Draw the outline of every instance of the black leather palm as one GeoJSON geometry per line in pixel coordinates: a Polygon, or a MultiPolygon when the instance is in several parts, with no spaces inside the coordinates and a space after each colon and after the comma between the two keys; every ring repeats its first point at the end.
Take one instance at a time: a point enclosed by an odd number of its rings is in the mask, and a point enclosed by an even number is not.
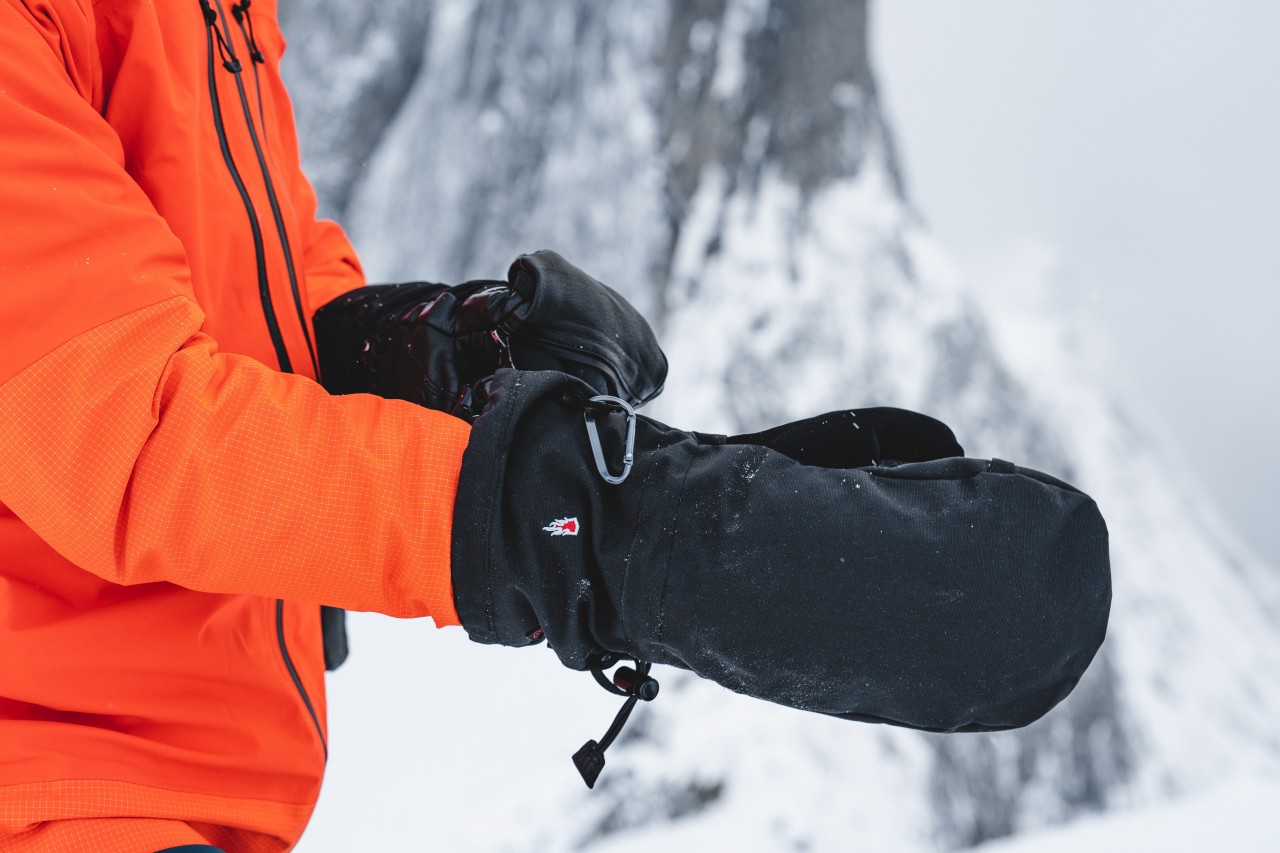
{"type": "Polygon", "coordinates": [[[333,394],[368,393],[407,401],[470,419],[480,408],[471,401],[471,389],[502,367],[558,371],[582,379],[599,393],[617,396],[638,407],[662,391],[668,362],[647,322],[622,296],[549,250],[519,257],[509,268],[507,281],[479,280],[453,286],[423,282],[363,287],[342,296],[320,309],[314,317],[323,385],[333,394]]]}

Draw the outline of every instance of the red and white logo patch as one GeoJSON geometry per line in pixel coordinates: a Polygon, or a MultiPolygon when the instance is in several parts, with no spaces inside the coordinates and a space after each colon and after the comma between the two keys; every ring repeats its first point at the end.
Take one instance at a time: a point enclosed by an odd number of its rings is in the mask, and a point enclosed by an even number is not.
{"type": "Polygon", "coordinates": [[[548,533],[553,536],[577,536],[579,532],[580,526],[577,517],[556,518],[550,525],[541,528],[548,533]]]}

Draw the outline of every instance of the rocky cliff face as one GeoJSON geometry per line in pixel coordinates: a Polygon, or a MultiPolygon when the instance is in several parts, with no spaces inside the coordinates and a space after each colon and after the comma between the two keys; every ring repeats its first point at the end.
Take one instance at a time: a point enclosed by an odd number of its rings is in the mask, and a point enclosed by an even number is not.
{"type": "MultiPolygon", "coordinates": [[[[469,836],[468,849],[630,849],[642,841],[746,849],[950,848],[1205,784],[1237,770],[1280,765],[1280,589],[1274,573],[1241,552],[1169,460],[1158,457],[1075,360],[1053,318],[1011,317],[952,269],[910,208],[867,50],[867,4],[848,0],[716,0],[607,4],[586,0],[402,0],[362,6],[328,0],[281,0],[306,160],[328,211],[347,224],[373,280],[493,278],[521,251],[553,247],[629,296],[655,320],[673,367],[668,389],[651,414],[682,426],[738,433],[838,407],[882,404],[922,409],[951,423],[970,455],[1007,457],[1075,481],[1096,496],[1112,528],[1116,593],[1111,636],[1085,681],[1064,705],[1027,730],[996,735],[932,736],[834,721],[754,703],[677,674],[614,753],[602,787],[586,795],[568,765],[537,769],[544,782],[486,805],[492,823],[469,836]],[[1013,333],[1035,322],[1045,330],[1031,339],[1013,333]]],[[[359,633],[351,668],[379,666],[361,658],[359,633]]],[[[327,849],[319,836],[303,849],[327,849]]]]}

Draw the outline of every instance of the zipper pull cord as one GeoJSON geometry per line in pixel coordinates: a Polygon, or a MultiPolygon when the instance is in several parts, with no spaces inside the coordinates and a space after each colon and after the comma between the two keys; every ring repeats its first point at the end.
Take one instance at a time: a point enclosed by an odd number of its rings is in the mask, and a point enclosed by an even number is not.
{"type": "Polygon", "coordinates": [[[237,23],[247,27],[247,38],[250,50],[250,56],[252,61],[259,64],[265,64],[265,58],[257,46],[251,17],[249,11],[251,0],[241,0],[241,2],[232,5],[231,9],[237,23]]]}
{"type": "Polygon", "coordinates": [[[207,0],[199,0],[204,14],[206,25],[215,37],[218,49],[224,68],[232,73],[239,74],[242,70],[241,64],[224,40],[221,30],[217,23],[218,15],[207,0]]]}
{"type": "Polygon", "coordinates": [[[658,695],[659,683],[648,674],[653,664],[635,660],[636,667],[619,667],[610,680],[603,671],[618,662],[619,657],[610,652],[588,660],[590,671],[600,685],[609,692],[628,698],[599,742],[589,739],[573,756],[573,761],[588,788],[593,788],[605,764],[604,753],[614,742],[624,726],[638,701],[652,701],[658,695]]]}

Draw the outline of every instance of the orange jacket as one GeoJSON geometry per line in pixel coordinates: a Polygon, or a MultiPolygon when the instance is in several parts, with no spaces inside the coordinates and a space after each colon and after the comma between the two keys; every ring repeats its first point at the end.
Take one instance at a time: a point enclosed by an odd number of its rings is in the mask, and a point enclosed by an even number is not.
{"type": "Polygon", "coordinates": [[[323,665],[318,604],[455,622],[449,576],[449,538],[455,487],[469,428],[460,421],[404,403],[362,395],[331,397],[316,383],[309,319],[314,308],[363,282],[359,265],[338,226],[315,219],[315,196],[300,170],[291,110],[277,70],[285,45],[276,25],[274,0],[254,0],[251,15],[260,63],[228,0],[207,0],[217,17],[210,26],[200,0],[0,0],[0,836],[32,823],[76,817],[137,816],[215,823],[274,840],[260,849],[287,849],[300,834],[316,801],[325,758],[323,665]]]}

